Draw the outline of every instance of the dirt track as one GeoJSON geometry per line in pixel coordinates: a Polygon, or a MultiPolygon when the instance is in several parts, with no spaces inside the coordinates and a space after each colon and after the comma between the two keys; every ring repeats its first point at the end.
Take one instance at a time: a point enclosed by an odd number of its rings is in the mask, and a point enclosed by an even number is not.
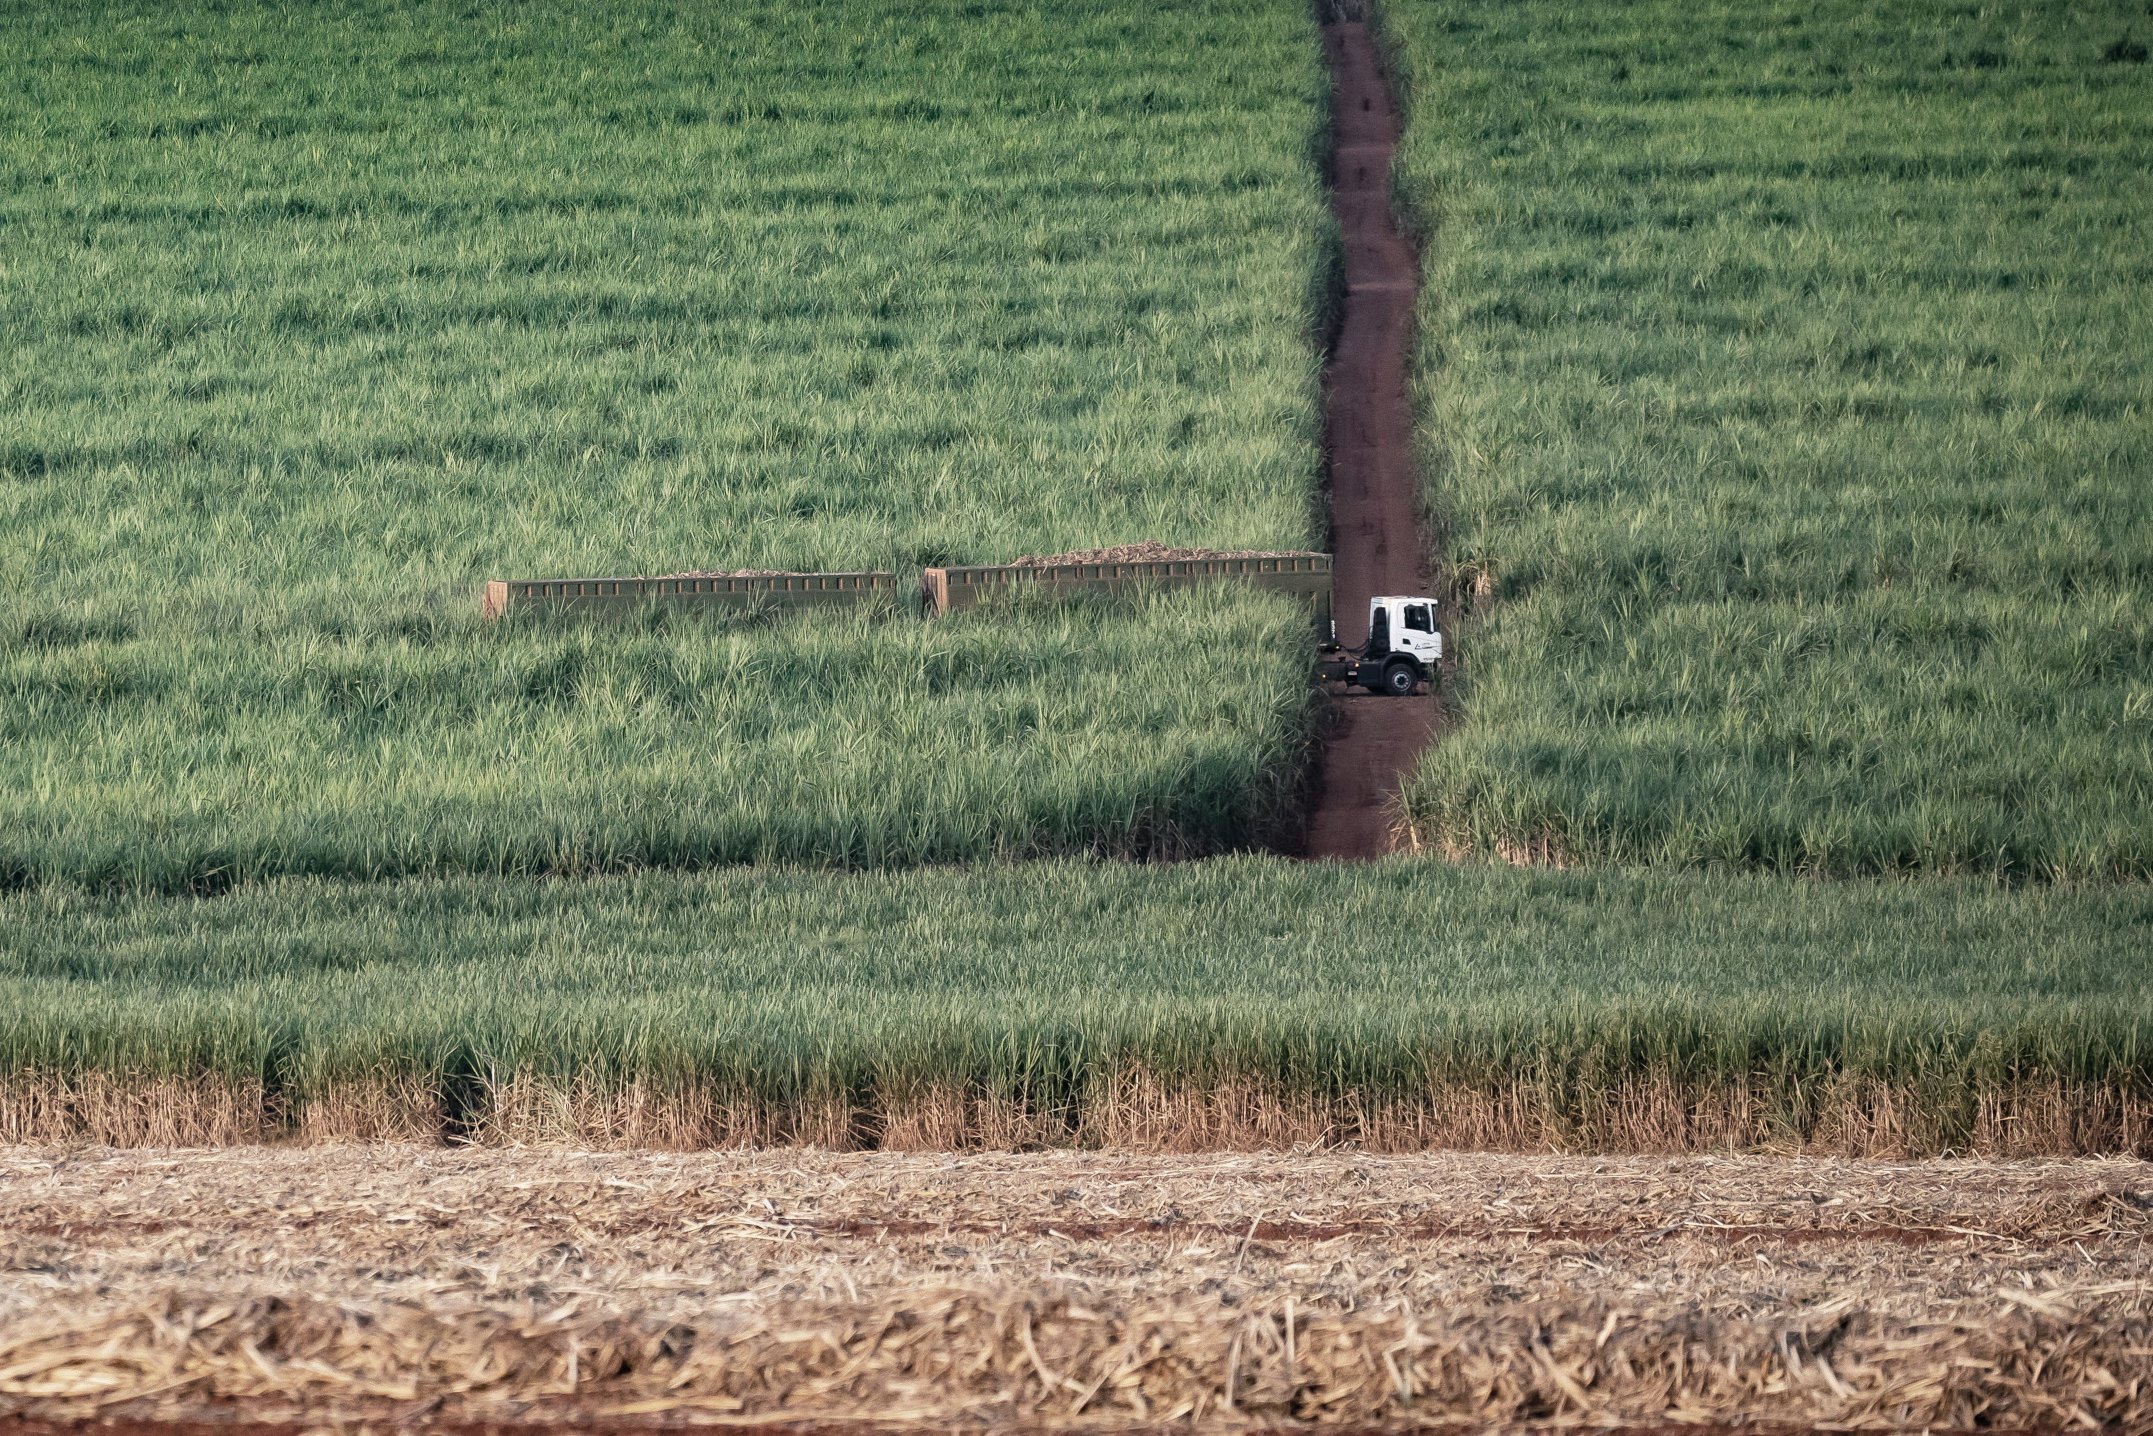
{"type": "Polygon", "coordinates": [[[1314,1153],[1134,1157],[1082,1152],[966,1155],[783,1151],[613,1154],[354,1146],[194,1152],[0,1148],[0,1431],[41,1432],[51,1420],[254,1421],[473,1432],[564,1421],[615,1427],[708,1423],[863,1432],[876,1420],[929,1429],[1119,1430],[1156,1421],[1221,1433],[1319,1419],[1330,1429],[1395,1421],[1575,1422],[1640,1429],[1741,1418],[1758,1426],[2017,1427],[2153,1420],[2153,1165],[2126,1161],[2015,1163],[1314,1153]]]}
{"type": "MultiPolygon", "coordinates": [[[[1336,610],[1342,642],[1365,643],[1367,602],[1374,595],[1427,592],[1426,555],[1420,532],[1406,379],[1417,278],[1417,259],[1393,220],[1387,179],[1398,132],[1394,110],[1365,25],[1341,22],[1324,28],[1333,77],[1333,110],[1338,142],[1331,199],[1345,239],[1347,293],[1343,322],[1326,380],[1336,610]]],[[[1321,788],[1306,840],[1311,858],[1370,858],[1391,849],[1390,801],[1402,775],[1436,731],[1440,698],[1393,699],[1359,693],[1337,697],[1321,769],[1321,788]]]]}

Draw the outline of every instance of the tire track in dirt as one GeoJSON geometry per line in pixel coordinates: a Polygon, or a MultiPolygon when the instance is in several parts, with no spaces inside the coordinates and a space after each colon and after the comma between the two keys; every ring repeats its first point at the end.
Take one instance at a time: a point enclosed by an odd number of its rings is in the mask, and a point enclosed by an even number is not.
{"type": "MultiPolygon", "coordinates": [[[[1420,535],[1407,380],[1418,264],[1390,209],[1388,175],[1399,127],[1366,24],[1340,21],[1323,27],[1333,78],[1333,119],[1337,145],[1330,200],[1343,233],[1347,290],[1343,321],[1325,379],[1334,559],[1334,604],[1341,642],[1365,643],[1368,599],[1377,595],[1428,592],[1427,555],[1420,535]]],[[[1358,693],[1334,699],[1320,767],[1320,788],[1305,840],[1309,858],[1368,859],[1392,850],[1390,805],[1403,775],[1438,731],[1441,696],[1400,699],[1358,693]]]]}
{"type": "Polygon", "coordinates": [[[1679,1223],[1660,1227],[1550,1224],[1502,1227],[1486,1223],[1410,1222],[1364,1222],[1335,1224],[1257,1221],[1243,1228],[1197,1223],[1171,1223],[1156,1219],[1126,1219],[1114,1222],[1036,1221],[1015,1226],[905,1220],[849,1219],[839,1224],[801,1224],[803,1234],[865,1237],[951,1235],[1047,1236],[1082,1242],[1142,1235],[1180,1241],[1204,1239],[1252,1242],[1329,1242],[1352,1237],[1394,1241],[1415,1240],[1575,1242],[1602,1245],[1684,1238],[1730,1243],[1771,1241],[1797,1245],[1821,1242],[1875,1242],[1910,1247],[1987,1238],[2020,1245],[2061,1244],[2072,1239],[2064,1235],[1991,1233],[1949,1228],[1921,1228],[1879,1224],[1851,1227],[1813,1227],[1679,1223]]]}
{"type": "MultiPolygon", "coordinates": [[[[1502,1242],[1516,1240],[1594,1244],[1651,1243],[1678,1238],[1733,1244],[1768,1241],[1792,1244],[1870,1242],[1909,1247],[1981,1240],[2019,1246],[2061,1246],[2084,1234],[2065,1231],[1992,1231],[1958,1227],[1914,1227],[1883,1223],[1842,1226],[1748,1225],[1686,1221],[1656,1226],[1558,1223],[1506,1226],[1474,1221],[1368,1221],[1337,1223],[1256,1221],[1246,1226],[1180,1221],[1159,1217],[1096,1221],[1040,1220],[1014,1223],[857,1216],[831,1220],[787,1219],[748,1222],[762,1239],[856,1238],[870,1240],[945,1236],[1048,1237],[1080,1242],[1142,1236],[1184,1242],[1198,1239],[1252,1242],[1327,1242],[1356,1237],[1393,1241],[1502,1242]]],[[[18,1234],[84,1242],[157,1236],[188,1228],[163,1221],[33,1222],[15,1229],[18,1234]]],[[[624,1220],[579,1220],[573,1225],[584,1236],[620,1239],[726,1229],[726,1223],[643,1217],[624,1220]]],[[[435,1216],[412,1222],[413,1230],[454,1231],[455,1218],[435,1216]]],[[[334,1225],[333,1219],[309,1217],[282,1224],[294,1233],[334,1225]]]]}

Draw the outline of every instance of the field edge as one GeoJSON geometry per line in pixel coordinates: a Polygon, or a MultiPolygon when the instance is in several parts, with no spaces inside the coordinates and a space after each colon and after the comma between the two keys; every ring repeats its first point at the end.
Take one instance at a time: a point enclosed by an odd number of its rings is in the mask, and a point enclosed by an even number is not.
{"type": "Polygon", "coordinates": [[[1664,1155],[1738,1152],[1863,1158],[2153,1156],[2153,1099],[2129,1081],[2030,1076],[1996,1084],[1927,1084],[1848,1073],[1809,1084],[1699,1080],[1652,1068],[1603,1086],[1524,1077],[1493,1085],[1433,1083],[1417,1094],[1318,1093],[1283,1082],[1244,1076],[1179,1081],[1131,1066],[1073,1100],[1050,1103],[949,1083],[910,1080],[872,1091],[817,1090],[784,1099],[712,1080],[566,1077],[525,1069],[491,1076],[406,1074],[334,1081],[297,1100],[271,1086],[211,1075],[167,1077],[23,1070],[0,1084],[0,1142],[31,1146],[179,1147],[390,1142],[609,1150],[706,1150],[783,1146],[904,1152],[1108,1149],[1132,1154],[1343,1148],[1393,1154],[1439,1151],[1664,1155]]]}

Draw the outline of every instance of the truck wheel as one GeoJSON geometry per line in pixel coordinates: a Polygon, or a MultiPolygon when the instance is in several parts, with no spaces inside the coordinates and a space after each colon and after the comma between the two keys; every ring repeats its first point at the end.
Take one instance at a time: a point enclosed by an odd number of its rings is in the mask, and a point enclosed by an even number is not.
{"type": "Polygon", "coordinates": [[[1412,665],[1397,661],[1384,669],[1381,692],[1396,697],[1410,696],[1419,682],[1418,675],[1412,665]]]}

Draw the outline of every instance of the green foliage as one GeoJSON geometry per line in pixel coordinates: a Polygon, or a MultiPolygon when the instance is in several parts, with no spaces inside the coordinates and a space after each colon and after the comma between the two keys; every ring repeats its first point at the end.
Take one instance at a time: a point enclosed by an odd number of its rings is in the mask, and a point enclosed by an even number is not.
{"type": "Polygon", "coordinates": [[[1182,857],[1283,838],[1297,818],[1298,737],[1310,724],[1306,609],[1274,596],[1214,587],[1116,603],[1023,606],[927,622],[888,612],[567,625],[546,616],[484,630],[473,612],[416,634],[356,617],[343,640],[273,629],[11,653],[0,661],[0,731],[21,785],[7,791],[0,869],[24,881],[202,892],[291,872],[366,878],[463,871],[539,876],[648,867],[783,862],[843,867],[1090,852],[1127,857],[1182,857]]]}
{"type": "Polygon", "coordinates": [[[0,897],[0,1070],[257,1076],[293,1098],[389,1073],[437,1081],[468,1071],[702,1084],[768,1098],[934,1082],[1003,1095],[1077,1096],[1133,1066],[1198,1085],[1252,1075],[1320,1094],[1413,1095],[1432,1082],[1610,1087],[1629,1077],[1772,1082],[1791,1099],[1849,1073],[1922,1089],[1950,1108],[2029,1076],[2148,1087],[2153,985],[2142,959],[2153,903],[2141,886],[2015,891],[1969,880],[1811,885],[1764,877],[1543,873],[1420,864],[1316,865],[1243,857],[1173,866],[1067,862],[847,874],[741,869],[534,882],[465,877],[382,885],[283,879],[207,900],[46,889],[0,897]]]}
{"type": "Polygon", "coordinates": [[[178,4],[32,7],[0,31],[0,873],[174,886],[280,872],[578,869],[644,861],[890,862],[1042,850],[1188,851],[1252,841],[1303,741],[1305,649],[1262,604],[1144,605],[1008,630],[921,633],[911,619],[677,625],[618,638],[575,629],[488,635],[471,618],[478,580],[736,568],[909,569],[1148,538],[1221,547],[1307,547],[1318,462],[1317,363],[1337,259],[1316,172],[1327,85],[1304,5],[836,1],[778,5],[178,4]]]}
{"type": "Polygon", "coordinates": [[[1937,3],[1687,6],[1397,0],[1383,17],[1412,111],[1393,184],[1433,240],[1417,380],[1429,486],[1470,621],[1457,645],[1464,723],[1427,757],[1408,791],[1410,815],[1426,838],[1494,852],[1543,843],[1576,859],[1834,874],[1953,870],[2035,880],[2153,877],[2153,319],[2144,236],[2153,210],[2153,74],[2112,54],[2114,37],[2146,30],[2136,3],[1979,10],[1937,3]]]}

